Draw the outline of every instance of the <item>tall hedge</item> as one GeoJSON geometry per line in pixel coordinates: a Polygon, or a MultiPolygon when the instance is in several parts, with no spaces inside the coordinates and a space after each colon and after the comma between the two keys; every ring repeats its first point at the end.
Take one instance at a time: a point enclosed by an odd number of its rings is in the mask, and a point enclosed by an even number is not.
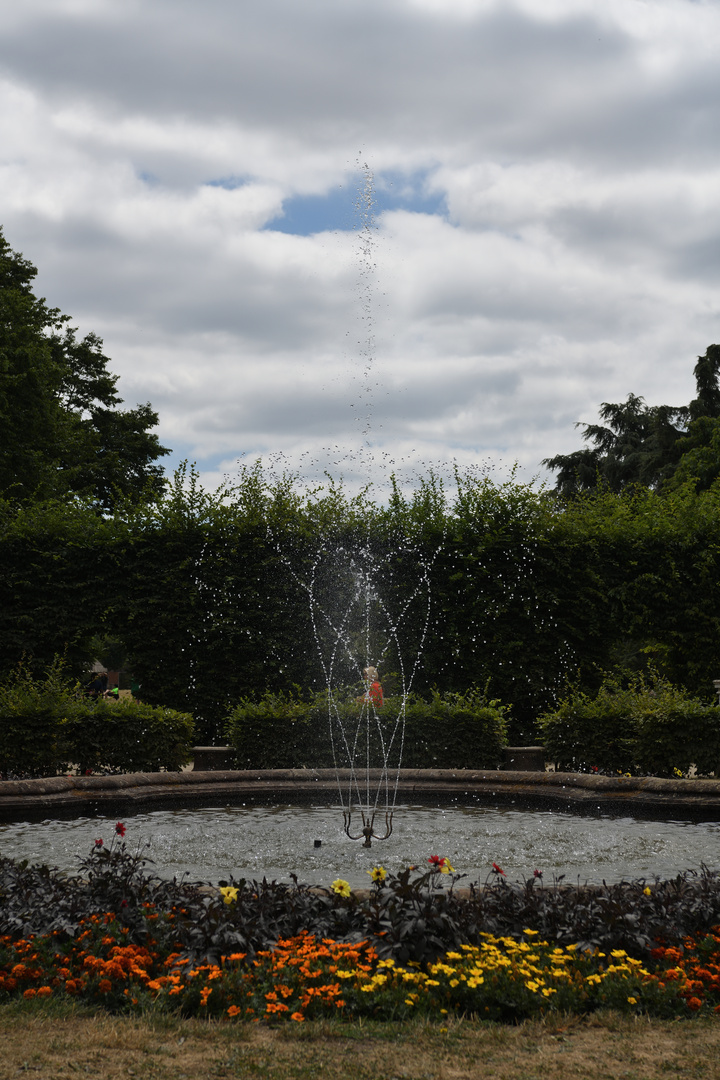
{"type": "MultiPolygon", "coordinates": [[[[430,475],[409,495],[396,490],[387,506],[374,505],[369,494],[352,497],[332,483],[316,493],[298,490],[291,478],[270,479],[258,468],[245,470],[232,490],[204,493],[194,475],[181,471],[160,503],[122,509],[106,519],[79,504],[0,505],[0,670],[9,671],[23,656],[36,673],[63,651],[77,676],[91,658],[91,638],[100,632],[125,644],[144,701],[194,714],[199,742],[221,741],[224,718],[233,702],[267,691],[320,691],[327,681],[315,640],[308,581],[330,613],[348,591],[353,559],[374,566],[378,598],[398,621],[400,646],[385,657],[380,676],[421,653],[412,688],[422,694],[456,692],[489,682],[489,693],[512,706],[511,740],[536,740],[536,718],[557,703],[569,678],[592,694],[608,669],[642,670],[651,658],[671,681],[710,701],[712,679],[720,676],[720,486],[697,496],[689,486],[662,497],[646,490],[621,495],[596,492],[565,506],[549,493],[512,481],[501,485],[461,475],[452,491],[430,475]],[[430,622],[423,597],[426,582],[430,597],[430,622]]],[[[366,660],[364,640],[355,632],[339,682],[354,677],[366,660]]]]}

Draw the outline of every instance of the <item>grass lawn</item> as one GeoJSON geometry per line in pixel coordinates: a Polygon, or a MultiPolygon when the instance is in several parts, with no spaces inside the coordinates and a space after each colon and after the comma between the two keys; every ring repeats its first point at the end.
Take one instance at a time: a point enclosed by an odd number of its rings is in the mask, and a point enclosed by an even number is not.
{"type": "Polygon", "coordinates": [[[227,1077],[267,1078],[271,1080],[335,1080],[346,1077],[361,1080],[392,1080],[403,1077],[438,1080],[486,1077],[530,1080],[632,1078],[720,1078],[720,1022],[694,1019],[666,1021],[622,1017],[609,1011],[580,1019],[570,1017],[525,1023],[516,1027],[449,1019],[446,1028],[422,1023],[342,1023],[325,1021],[264,1026],[175,1019],[166,1015],[127,1019],[83,1010],[74,1005],[23,1002],[0,1008],[0,1080],[29,1076],[41,1080],[85,1076],[114,1080],[129,1077],[176,1080],[227,1077]]]}

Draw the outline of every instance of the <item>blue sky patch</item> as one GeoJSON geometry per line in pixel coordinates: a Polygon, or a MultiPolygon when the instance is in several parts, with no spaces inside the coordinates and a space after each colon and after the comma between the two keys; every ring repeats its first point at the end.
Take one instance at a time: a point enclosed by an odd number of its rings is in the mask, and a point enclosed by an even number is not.
{"type": "MultiPolygon", "coordinates": [[[[358,198],[358,191],[362,178],[358,176],[322,195],[299,195],[286,199],[283,204],[283,214],[273,219],[264,226],[266,230],[282,232],[297,235],[309,235],[326,231],[351,231],[359,221],[356,205],[358,198]]],[[[404,174],[399,172],[380,174],[375,177],[375,213],[377,217],[386,210],[399,209],[428,214],[442,214],[446,212],[445,197],[442,192],[428,193],[426,189],[427,172],[423,171],[412,174],[404,174]]]]}

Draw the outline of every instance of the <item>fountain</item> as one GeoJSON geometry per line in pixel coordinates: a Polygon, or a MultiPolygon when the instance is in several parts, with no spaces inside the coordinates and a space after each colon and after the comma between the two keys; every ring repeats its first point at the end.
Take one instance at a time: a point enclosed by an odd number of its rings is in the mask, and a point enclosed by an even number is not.
{"type": "MultiPolygon", "coordinates": [[[[406,703],[417,671],[430,616],[429,563],[421,558],[409,536],[394,537],[392,552],[373,551],[368,539],[359,534],[354,541],[329,543],[315,554],[306,577],[298,580],[306,593],[328,700],[328,734],[335,764],[333,770],[231,771],[65,778],[0,784],[0,845],[4,854],[75,868],[75,858],[120,817],[134,816],[127,824],[136,839],[150,838],[158,873],[186,872],[195,878],[269,875],[287,879],[292,871],[325,882],[340,875],[356,886],[367,883],[372,841],[383,841],[382,862],[393,868],[424,861],[434,849],[463,871],[482,881],[489,865],[501,859],[510,874],[524,875],[536,868],[591,880],[660,874],[671,876],[717,849],[720,781],[670,781],[540,773],[402,769],[406,703]],[[392,672],[398,678],[398,705],[390,709],[370,688],[392,672]],[[399,550],[416,565],[416,580],[410,586],[395,579],[395,558],[399,550]],[[648,812],[665,820],[642,820],[648,812]]],[[[359,457],[369,485],[374,471],[371,443],[372,301],[373,234],[372,175],[366,167],[361,192],[361,302],[366,318],[367,338],[363,354],[363,396],[366,406],[359,457]]]]}

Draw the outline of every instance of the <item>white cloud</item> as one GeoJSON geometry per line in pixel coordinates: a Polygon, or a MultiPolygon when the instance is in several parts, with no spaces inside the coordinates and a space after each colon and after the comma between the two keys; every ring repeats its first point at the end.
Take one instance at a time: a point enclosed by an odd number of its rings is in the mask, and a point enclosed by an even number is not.
{"type": "Polygon", "coordinates": [[[268,0],[259,6],[221,0],[138,3],[30,0],[3,9],[0,48],[0,194],[7,240],[39,266],[38,288],[85,330],[103,334],[127,402],[150,400],[161,415],[161,440],[203,462],[204,476],[217,477],[237,455],[281,451],[292,461],[359,471],[346,451],[361,440],[370,393],[374,452],[381,464],[487,460],[500,471],[518,458],[531,475],[544,457],[578,447],[575,420],[593,420],[599,403],[639,392],[652,401],[685,402],[691,397],[693,358],[720,337],[720,155],[718,147],[720,9],[712,3],[570,0],[452,0],[268,0]],[[444,200],[448,217],[390,209],[378,218],[374,295],[364,308],[358,242],[351,234],[288,235],[272,228],[286,200],[298,195],[333,193],[361,161],[393,178],[396,199],[407,175],[444,200]]]}

